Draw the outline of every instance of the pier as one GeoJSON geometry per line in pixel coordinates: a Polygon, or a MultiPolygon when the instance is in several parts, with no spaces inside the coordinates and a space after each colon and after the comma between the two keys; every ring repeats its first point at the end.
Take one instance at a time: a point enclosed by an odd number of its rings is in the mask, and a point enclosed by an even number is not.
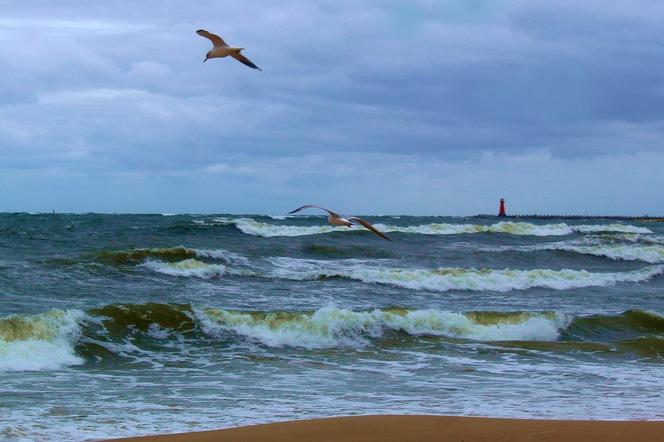
{"type": "Polygon", "coordinates": [[[645,215],[637,216],[615,215],[589,215],[567,214],[517,214],[507,215],[505,207],[505,199],[501,198],[499,201],[499,210],[497,215],[493,214],[479,214],[472,216],[479,218],[495,217],[517,219],[541,219],[545,220],[552,219],[577,220],[590,219],[597,219],[621,221],[654,222],[664,222],[664,216],[655,216],[645,215]]]}
{"type": "Polygon", "coordinates": [[[568,214],[564,215],[550,214],[517,214],[507,215],[485,214],[477,214],[472,217],[483,218],[490,217],[494,218],[498,217],[502,218],[517,219],[523,218],[532,219],[557,219],[572,220],[595,219],[599,219],[621,221],[654,222],[664,222],[664,216],[656,216],[656,217],[644,215],[644,216],[607,215],[580,215],[568,214]]]}

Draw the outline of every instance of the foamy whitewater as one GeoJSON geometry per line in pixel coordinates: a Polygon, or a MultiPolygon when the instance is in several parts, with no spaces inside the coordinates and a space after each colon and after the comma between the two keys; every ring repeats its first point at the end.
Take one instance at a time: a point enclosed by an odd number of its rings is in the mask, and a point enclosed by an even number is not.
{"type": "Polygon", "coordinates": [[[664,389],[661,385],[664,353],[664,224],[610,219],[557,220],[388,216],[366,218],[394,239],[390,243],[361,228],[332,228],[320,216],[146,215],[103,215],[3,214],[0,223],[0,441],[52,440],[75,441],[144,434],[201,430],[263,422],[345,414],[412,413],[514,417],[610,419],[664,419],[664,389]]]}

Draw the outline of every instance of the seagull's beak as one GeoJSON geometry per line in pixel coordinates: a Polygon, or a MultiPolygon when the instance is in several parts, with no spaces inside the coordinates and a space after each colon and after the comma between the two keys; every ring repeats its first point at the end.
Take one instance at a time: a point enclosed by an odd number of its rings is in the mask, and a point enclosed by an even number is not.
{"type": "Polygon", "coordinates": [[[209,57],[207,57],[202,61],[205,62],[206,62],[209,57]]]}

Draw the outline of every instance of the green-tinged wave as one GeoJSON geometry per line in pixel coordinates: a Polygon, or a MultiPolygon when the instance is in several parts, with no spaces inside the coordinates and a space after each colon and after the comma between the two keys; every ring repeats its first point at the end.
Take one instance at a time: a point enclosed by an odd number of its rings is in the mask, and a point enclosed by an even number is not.
{"type": "Polygon", "coordinates": [[[195,327],[191,307],[187,304],[175,304],[148,303],[144,304],[113,304],[90,310],[89,315],[99,318],[107,331],[115,335],[124,335],[129,328],[147,332],[156,326],[161,328],[181,332],[190,331],[195,327]]]}
{"type": "Polygon", "coordinates": [[[80,324],[84,314],[77,310],[52,310],[45,313],[34,315],[16,315],[0,318],[0,371],[53,370],[67,366],[83,364],[83,359],[76,354],[74,346],[81,333],[80,324]]]}
{"type": "Polygon", "coordinates": [[[652,336],[648,337],[639,337],[622,341],[618,344],[620,348],[624,349],[624,350],[636,353],[644,357],[651,358],[664,358],[664,336],[652,336]]]}
{"type": "Polygon", "coordinates": [[[604,342],[614,341],[650,335],[659,336],[664,336],[664,317],[656,313],[642,310],[629,310],[617,315],[594,315],[581,317],[574,321],[566,331],[564,337],[571,339],[580,338],[589,339],[604,342]]]}
{"type": "Polygon", "coordinates": [[[169,248],[140,248],[128,250],[108,251],[99,252],[96,256],[97,261],[104,263],[116,265],[137,265],[149,258],[155,258],[167,262],[175,262],[183,260],[195,258],[198,256],[195,250],[180,246],[169,248]]]}
{"type": "Polygon", "coordinates": [[[339,349],[372,346],[399,345],[425,338],[434,339],[490,342],[502,347],[551,351],[605,351],[633,353],[642,357],[662,358],[664,347],[664,317],[655,312],[632,310],[615,315],[573,316],[556,312],[507,312],[485,311],[454,312],[432,309],[387,308],[356,311],[331,305],[312,311],[240,311],[185,304],[109,304],[86,312],[75,310],[55,310],[35,315],[16,315],[0,318],[0,371],[15,370],[51,370],[114,357],[132,358],[139,354],[144,358],[146,353],[155,355],[165,351],[180,353],[185,346],[218,345],[225,349],[230,345],[258,343],[273,348],[339,349]],[[393,339],[396,333],[401,339],[393,339]]]}

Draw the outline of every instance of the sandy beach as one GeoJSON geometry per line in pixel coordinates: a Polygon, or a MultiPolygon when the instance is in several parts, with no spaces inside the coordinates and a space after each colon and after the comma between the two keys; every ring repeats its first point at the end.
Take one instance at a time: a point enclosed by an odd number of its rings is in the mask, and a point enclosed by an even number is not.
{"type": "Polygon", "coordinates": [[[221,430],[129,438],[116,440],[143,442],[154,441],[176,442],[181,441],[273,441],[277,442],[322,441],[411,441],[415,442],[440,441],[560,441],[574,442],[613,441],[656,441],[664,436],[664,421],[598,421],[503,419],[467,417],[383,415],[329,418],[274,423],[241,427],[221,430]]]}

